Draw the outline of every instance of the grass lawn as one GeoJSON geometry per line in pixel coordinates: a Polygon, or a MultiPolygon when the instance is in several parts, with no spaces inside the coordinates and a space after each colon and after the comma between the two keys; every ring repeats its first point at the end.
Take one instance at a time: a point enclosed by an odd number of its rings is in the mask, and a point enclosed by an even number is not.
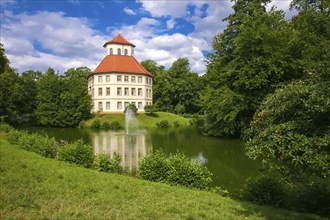
{"type": "MultiPolygon", "coordinates": [[[[152,116],[148,115],[144,113],[138,113],[137,118],[136,116],[137,124],[140,128],[155,128],[157,123],[163,120],[167,120],[172,127],[174,126],[174,123],[179,123],[181,127],[182,126],[188,126],[190,120],[181,116],[174,114],[166,112],[157,112],[152,116]]],[[[93,121],[97,119],[98,119],[102,122],[100,123],[106,122],[106,121],[110,123],[116,121],[118,121],[124,128],[125,126],[125,114],[123,113],[116,113],[110,114],[112,113],[108,114],[100,114],[94,115],[94,117],[86,122],[86,126],[90,126],[93,121]]]]}
{"type": "Polygon", "coordinates": [[[168,186],[163,184],[150,182],[126,176],[104,173],[79,167],[75,165],[51,159],[44,158],[34,153],[25,151],[8,143],[4,138],[0,136],[0,178],[1,184],[0,219],[133,219],[236,219],[323,219],[317,216],[266,207],[259,206],[222,197],[214,193],[178,187],[168,186]]]}

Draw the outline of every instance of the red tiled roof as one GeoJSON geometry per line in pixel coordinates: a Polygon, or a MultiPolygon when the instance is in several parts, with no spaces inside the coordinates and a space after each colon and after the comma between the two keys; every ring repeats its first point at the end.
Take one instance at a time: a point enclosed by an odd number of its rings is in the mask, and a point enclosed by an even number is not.
{"type": "Polygon", "coordinates": [[[117,55],[107,55],[101,62],[94,71],[93,73],[113,73],[111,72],[119,73],[128,73],[144,75],[153,76],[153,75],[144,68],[135,58],[131,56],[117,55]]]}
{"type": "Polygon", "coordinates": [[[121,44],[130,45],[134,47],[135,47],[135,45],[129,42],[119,34],[114,38],[115,39],[106,42],[103,46],[104,47],[108,44],[112,44],[110,43],[117,44],[121,44]]]}

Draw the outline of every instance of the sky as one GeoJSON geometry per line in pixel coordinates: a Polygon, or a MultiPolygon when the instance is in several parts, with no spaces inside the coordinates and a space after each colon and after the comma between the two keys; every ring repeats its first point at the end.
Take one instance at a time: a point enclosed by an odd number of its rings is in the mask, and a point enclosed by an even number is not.
{"type": "MultiPolygon", "coordinates": [[[[168,69],[174,61],[180,58],[188,58],[191,70],[203,75],[206,71],[206,55],[212,51],[212,41],[214,36],[224,30],[227,24],[222,20],[233,12],[232,7],[233,3],[229,0],[113,0],[102,1],[86,0],[0,0],[0,41],[4,46],[6,55],[9,59],[12,67],[16,68],[19,73],[28,70],[38,70],[43,72],[50,67],[61,73],[70,68],[75,68],[83,66],[87,66],[93,71],[104,57],[104,51],[103,44],[120,34],[127,40],[136,46],[134,57],[140,62],[147,59],[153,60],[168,69]]],[[[294,12],[289,11],[290,0],[277,0],[270,3],[279,9],[284,10],[288,19],[294,12]]]]}

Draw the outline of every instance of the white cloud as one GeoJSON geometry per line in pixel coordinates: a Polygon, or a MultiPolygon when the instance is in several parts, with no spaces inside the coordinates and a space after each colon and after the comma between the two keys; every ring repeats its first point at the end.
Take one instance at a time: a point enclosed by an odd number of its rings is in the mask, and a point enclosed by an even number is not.
{"type": "Polygon", "coordinates": [[[124,12],[130,15],[136,15],[136,11],[135,13],[132,9],[125,7],[124,10],[124,12]]]}
{"type": "Polygon", "coordinates": [[[66,17],[64,13],[60,12],[39,12],[32,14],[22,13],[14,15],[8,11],[2,14],[3,24],[1,27],[1,40],[6,50],[6,54],[10,60],[13,67],[18,68],[19,72],[31,69],[44,71],[49,67],[53,67],[61,72],[69,68],[81,66],[88,66],[93,70],[103,57],[103,50],[102,46],[106,39],[106,37],[93,30],[87,20],[83,18],[66,17]]]}
{"type": "Polygon", "coordinates": [[[175,17],[185,17],[187,14],[186,8],[189,3],[189,1],[183,1],[185,0],[179,1],[175,1],[157,0],[159,1],[140,0],[139,2],[143,3],[142,4],[143,9],[148,12],[154,17],[170,16],[175,17]]]}
{"type": "Polygon", "coordinates": [[[167,20],[167,28],[169,29],[173,29],[176,23],[174,19],[169,19],[171,20],[167,20]]]}

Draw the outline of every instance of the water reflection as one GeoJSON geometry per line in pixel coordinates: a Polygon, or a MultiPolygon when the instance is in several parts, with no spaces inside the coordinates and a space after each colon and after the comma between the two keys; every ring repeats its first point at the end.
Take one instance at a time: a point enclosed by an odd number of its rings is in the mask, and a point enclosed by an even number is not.
{"type": "Polygon", "coordinates": [[[108,131],[110,132],[100,132],[91,134],[92,144],[95,154],[105,152],[112,156],[115,151],[120,155],[122,159],[121,164],[129,173],[135,173],[137,169],[139,161],[145,157],[152,149],[152,142],[148,141],[146,136],[145,131],[140,131],[133,134],[126,135],[125,133],[121,132],[114,132],[108,131]]]}

